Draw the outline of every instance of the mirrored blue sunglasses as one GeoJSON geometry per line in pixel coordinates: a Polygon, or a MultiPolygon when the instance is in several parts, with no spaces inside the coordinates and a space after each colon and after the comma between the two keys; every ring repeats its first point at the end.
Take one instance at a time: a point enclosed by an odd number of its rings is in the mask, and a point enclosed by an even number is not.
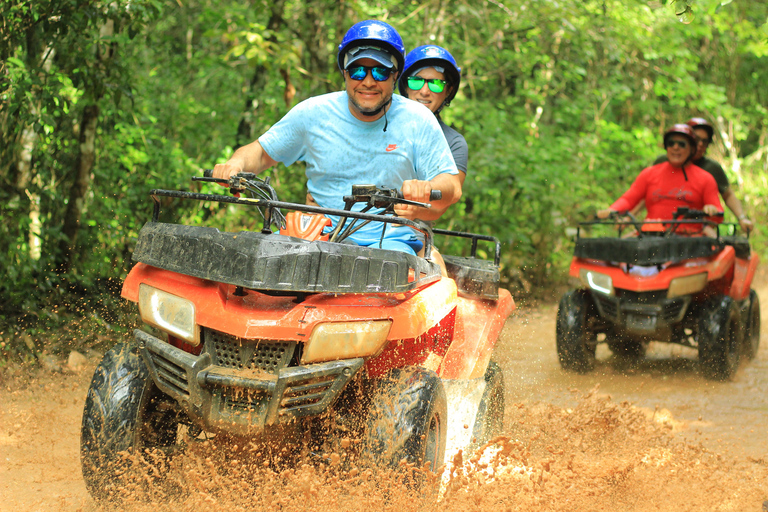
{"type": "Polygon", "coordinates": [[[386,81],[390,76],[393,70],[382,66],[371,66],[373,67],[358,65],[360,66],[350,66],[345,70],[348,72],[350,79],[357,81],[361,81],[365,79],[369,71],[374,80],[378,82],[386,81]]]}

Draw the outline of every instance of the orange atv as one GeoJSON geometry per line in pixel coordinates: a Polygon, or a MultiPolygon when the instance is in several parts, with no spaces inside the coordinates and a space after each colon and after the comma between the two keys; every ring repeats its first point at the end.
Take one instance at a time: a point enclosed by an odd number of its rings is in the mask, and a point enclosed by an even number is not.
{"type": "Polygon", "coordinates": [[[437,470],[451,450],[486,441],[500,431],[504,412],[503,376],[492,358],[494,346],[514,305],[511,295],[499,286],[500,244],[494,237],[435,229],[442,236],[462,237],[471,242],[470,257],[445,256],[448,278],[430,257],[434,231],[424,224],[393,216],[393,204],[405,202],[395,190],[355,185],[342,210],[280,202],[267,181],[243,173],[225,182],[239,197],[152,189],[154,218],[141,229],[133,258],[138,262],[124,281],[122,296],[136,304],[147,329],[135,330],[135,338],[109,350],[95,371],[84,408],[81,436],[81,464],[88,489],[96,498],[107,498],[114,489],[116,469],[124,464],[121,452],[139,453],[156,448],[172,455],[194,440],[217,434],[294,443],[310,438],[309,452],[322,452],[322,445],[336,435],[357,437],[360,459],[395,468],[403,460],[437,470]],[[224,232],[214,228],[158,222],[161,197],[225,203],[258,209],[264,220],[261,232],[224,232]],[[375,221],[408,226],[424,234],[424,257],[356,245],[347,240],[361,224],[375,221]],[[495,244],[494,262],[477,258],[477,244],[483,241],[495,244]],[[332,231],[328,215],[340,219],[332,231]],[[362,211],[351,211],[356,203],[366,204],[362,211]],[[285,220],[280,209],[294,210],[285,220]]]}
{"type": "Polygon", "coordinates": [[[557,318],[556,335],[557,351],[562,368],[584,373],[594,370],[596,344],[604,341],[616,356],[635,358],[643,357],[649,341],[676,343],[697,349],[702,373],[708,379],[729,380],[736,374],[742,353],[749,359],[755,358],[759,347],[760,313],[758,296],[750,287],[759,259],[751,250],[746,237],[720,236],[722,226],[707,220],[705,212],[679,207],[674,220],[639,222],[633,218],[627,221],[615,219],[580,223],[569,275],[579,278],[584,287],[566,293],[560,301],[557,318]],[[619,236],[589,238],[581,236],[581,229],[597,225],[610,225],[617,230],[619,236]],[[682,233],[684,224],[703,225],[713,226],[715,237],[682,233]],[[622,237],[622,230],[629,226],[636,228],[635,236],[622,237]]]}

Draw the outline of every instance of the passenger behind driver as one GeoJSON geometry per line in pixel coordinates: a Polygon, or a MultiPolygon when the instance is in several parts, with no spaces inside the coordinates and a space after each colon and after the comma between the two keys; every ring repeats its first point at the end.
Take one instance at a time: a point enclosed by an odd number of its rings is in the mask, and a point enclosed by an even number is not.
{"type": "MultiPolygon", "coordinates": [[[[696,152],[697,138],[692,128],[686,124],[676,124],[666,131],[663,141],[667,152],[667,161],[654,165],[643,170],[628,190],[608,208],[597,212],[598,218],[607,218],[613,213],[628,211],[637,206],[640,201],[644,200],[648,211],[647,220],[672,220],[675,212],[679,207],[702,210],[710,217],[723,211],[720,203],[717,185],[712,175],[691,163],[696,152]]],[[[700,224],[683,224],[676,229],[681,232],[695,232],[701,229],[700,224]]],[[[703,232],[709,236],[714,236],[714,230],[707,225],[703,232]]],[[[723,218],[718,218],[715,222],[721,222],[723,218]]]]}
{"type": "Polygon", "coordinates": [[[461,69],[457,64],[453,56],[444,48],[434,45],[424,45],[416,48],[406,55],[404,68],[398,82],[398,86],[400,93],[408,98],[426,106],[435,116],[442,130],[448,144],[457,167],[460,172],[459,177],[463,185],[466,176],[468,165],[468,146],[464,137],[458,131],[444,123],[440,116],[440,112],[451,103],[458,91],[461,79],[461,69]]]}
{"type": "MultiPolygon", "coordinates": [[[[753,224],[744,212],[741,202],[731,188],[727,177],[721,165],[714,160],[706,157],[707,150],[714,137],[714,128],[705,118],[695,117],[690,119],[686,123],[693,129],[698,139],[697,149],[692,161],[697,166],[708,172],[714,177],[723,200],[737,218],[741,228],[745,233],[749,233],[753,228],[753,224]]],[[[667,161],[666,153],[655,160],[654,165],[667,161]]],[[[633,215],[642,210],[642,203],[632,211],[633,215]]]]}
{"type": "MultiPolygon", "coordinates": [[[[398,82],[399,91],[402,95],[427,107],[435,116],[446,139],[459,172],[459,179],[463,187],[468,167],[468,146],[464,137],[456,130],[445,123],[440,116],[440,112],[449,105],[458,91],[461,79],[461,70],[454,58],[446,49],[436,45],[424,45],[416,48],[406,55],[403,71],[398,82]]],[[[435,248],[432,256],[444,268],[442,257],[435,248]]]]}

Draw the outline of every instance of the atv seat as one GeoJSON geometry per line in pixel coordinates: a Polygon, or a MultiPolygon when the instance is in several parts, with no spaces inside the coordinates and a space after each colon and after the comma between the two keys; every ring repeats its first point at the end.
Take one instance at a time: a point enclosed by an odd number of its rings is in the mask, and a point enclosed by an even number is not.
{"type": "Polygon", "coordinates": [[[675,262],[700,257],[709,257],[721,251],[723,247],[723,241],[708,237],[690,236],[673,236],[669,237],[648,237],[626,238],[609,237],[587,238],[577,238],[574,255],[580,258],[624,263],[636,265],[649,266],[657,265],[667,262],[675,262]]]}
{"type": "Polygon", "coordinates": [[[493,262],[476,258],[455,256],[443,255],[448,276],[455,280],[460,295],[492,300],[498,300],[498,292],[500,277],[499,269],[493,262]]]}

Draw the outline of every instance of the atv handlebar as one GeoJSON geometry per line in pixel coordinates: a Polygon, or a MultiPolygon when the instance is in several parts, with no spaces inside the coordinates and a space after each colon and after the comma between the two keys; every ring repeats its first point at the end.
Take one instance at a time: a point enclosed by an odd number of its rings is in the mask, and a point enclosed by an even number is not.
{"type": "MultiPolygon", "coordinates": [[[[719,224],[711,219],[716,218],[723,218],[724,214],[721,210],[712,215],[702,210],[685,207],[678,207],[674,213],[672,219],[654,219],[638,220],[629,210],[619,211],[611,211],[607,218],[596,217],[595,220],[579,223],[579,227],[600,224],[614,225],[618,228],[620,237],[623,228],[630,225],[634,227],[639,237],[649,234],[657,236],[661,235],[665,236],[678,234],[677,230],[680,225],[687,224],[707,225],[713,227],[716,231],[716,238],[720,237],[719,224]],[[655,226],[660,225],[665,227],[662,229],[654,229],[644,230],[643,227],[648,225],[655,226]]],[[[580,238],[580,230],[577,229],[576,237],[580,238]]]]}
{"type": "Polygon", "coordinates": [[[673,213],[673,218],[676,220],[680,218],[685,219],[704,219],[709,217],[724,218],[724,212],[718,212],[713,215],[708,214],[702,210],[694,209],[687,207],[678,207],[674,214],[673,213]]]}
{"type": "MultiPolygon", "coordinates": [[[[345,203],[345,210],[353,204],[364,202],[372,207],[390,209],[396,204],[404,204],[430,208],[431,204],[418,202],[405,199],[401,190],[375,186],[376,185],[352,185],[352,195],[345,195],[343,199],[345,203]]],[[[440,200],[443,193],[439,190],[432,190],[430,194],[430,200],[440,200]]]]}
{"type": "MultiPolygon", "coordinates": [[[[275,189],[269,184],[269,177],[262,179],[253,173],[238,173],[226,179],[213,177],[213,169],[203,169],[203,177],[192,177],[193,181],[200,181],[217,183],[228,187],[233,196],[239,198],[241,193],[246,193],[253,198],[268,200],[255,206],[265,207],[262,213],[265,223],[262,233],[271,232],[268,225],[275,224],[281,228],[285,226],[285,218],[278,208],[285,207],[296,210],[310,211],[327,215],[338,215],[340,219],[330,236],[331,242],[342,242],[371,222],[378,221],[407,225],[425,234],[425,255],[429,254],[428,248],[431,244],[432,235],[429,227],[424,227],[410,220],[397,218],[394,208],[395,204],[402,204],[430,208],[431,204],[404,199],[401,190],[373,185],[352,185],[352,194],[343,196],[344,211],[306,205],[301,206],[290,203],[279,202],[275,189]],[[352,206],[357,203],[367,203],[358,211],[352,211],[352,206]],[[367,213],[376,207],[380,212],[367,213]]],[[[441,190],[431,190],[430,200],[440,200],[443,196],[441,190]]]]}
{"type": "MultiPolygon", "coordinates": [[[[352,185],[352,195],[344,195],[343,200],[347,210],[353,204],[362,202],[367,203],[372,207],[383,208],[388,211],[396,204],[403,204],[429,208],[431,204],[418,202],[405,199],[401,190],[371,185],[352,185]]],[[[194,181],[214,182],[229,186],[231,193],[235,194],[246,190],[249,185],[253,185],[254,180],[261,181],[255,173],[248,173],[244,172],[233,175],[228,179],[213,178],[213,169],[203,169],[203,178],[193,177],[194,181]]],[[[442,199],[442,190],[431,190],[429,200],[434,201],[442,199]]]]}

